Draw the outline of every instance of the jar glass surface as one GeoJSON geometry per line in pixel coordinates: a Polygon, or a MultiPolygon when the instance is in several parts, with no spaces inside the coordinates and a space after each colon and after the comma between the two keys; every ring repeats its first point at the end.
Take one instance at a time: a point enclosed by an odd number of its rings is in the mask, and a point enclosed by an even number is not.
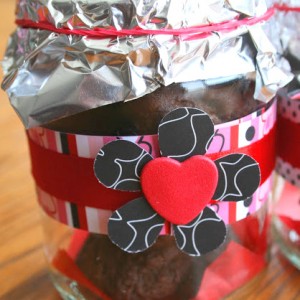
{"type": "Polygon", "coordinates": [[[299,269],[300,269],[300,221],[298,216],[299,210],[299,206],[300,188],[291,184],[291,183],[281,176],[277,174],[276,179],[275,201],[273,209],[272,226],[272,235],[274,240],[278,245],[280,250],[291,263],[299,269]]]}
{"type": "MultiPolygon", "coordinates": [[[[56,221],[44,214],[45,250],[54,284],[64,299],[82,299],[91,300],[95,299],[130,300],[168,300],[209,299],[221,299],[234,292],[255,277],[265,267],[268,260],[268,227],[269,223],[268,200],[258,211],[240,220],[227,225],[227,234],[225,242],[217,249],[199,257],[192,257],[179,250],[173,236],[161,235],[155,244],[144,252],[134,254],[126,253],[113,244],[106,234],[89,233],[86,231],[69,227],[56,221]]],[[[207,82],[202,81],[171,85],[170,87],[164,87],[140,99],[124,103],[115,104],[89,111],[48,124],[44,127],[57,131],[95,135],[132,135],[153,134],[157,132],[159,122],[165,114],[178,107],[197,107],[207,112],[216,124],[222,123],[241,118],[264,107],[268,108],[271,104],[264,104],[253,99],[254,89],[254,82],[241,76],[235,78],[223,79],[207,82]]],[[[253,200],[251,196],[240,204],[247,210],[253,200]]]]}
{"type": "Polygon", "coordinates": [[[172,300],[203,299],[222,299],[241,288],[249,282],[264,269],[269,259],[267,230],[269,221],[267,203],[258,212],[242,220],[227,226],[228,233],[224,243],[220,248],[200,257],[192,257],[183,253],[178,249],[173,236],[160,236],[155,244],[143,253],[134,254],[126,253],[113,244],[106,235],[90,233],[69,227],[56,221],[44,214],[45,242],[44,247],[52,280],[63,299],[84,299],[88,300],[105,299],[114,299],[118,300],[129,299],[168,299],[172,300]]]}
{"type": "Polygon", "coordinates": [[[278,136],[279,143],[278,144],[279,153],[276,167],[277,171],[273,206],[272,211],[272,233],[274,240],[278,245],[280,250],[291,263],[300,269],[300,207],[299,203],[300,191],[300,174],[299,167],[295,164],[300,164],[293,158],[299,156],[298,152],[295,147],[297,143],[296,136],[300,130],[298,117],[299,107],[300,83],[299,70],[300,64],[299,59],[288,50],[285,57],[289,60],[295,76],[292,82],[285,88],[279,91],[278,112],[280,116],[279,121],[280,130],[278,136]],[[283,149],[289,150],[282,152],[283,149]]]}

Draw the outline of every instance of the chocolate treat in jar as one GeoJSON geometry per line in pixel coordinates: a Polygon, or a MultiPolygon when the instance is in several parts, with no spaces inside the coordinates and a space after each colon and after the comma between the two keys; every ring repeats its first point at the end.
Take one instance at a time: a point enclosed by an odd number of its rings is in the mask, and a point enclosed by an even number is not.
{"type": "Polygon", "coordinates": [[[153,134],[157,133],[159,122],[166,114],[179,107],[191,107],[201,109],[209,114],[215,124],[223,123],[240,118],[257,110],[265,105],[264,102],[256,100],[253,97],[255,86],[255,82],[242,76],[236,76],[236,78],[228,78],[206,81],[194,81],[182,83],[175,83],[169,86],[161,87],[155,91],[138,99],[124,103],[117,103],[90,110],[65,118],[63,118],[45,125],[47,128],[59,131],[76,132],[81,134],[102,135],[134,135],[153,134]]]}
{"type": "Polygon", "coordinates": [[[274,146],[276,111],[275,92],[291,78],[280,68],[272,47],[261,28],[261,23],[271,16],[263,1],[257,1],[252,6],[218,3],[159,1],[154,4],[93,1],[79,8],[65,1],[54,6],[34,2],[35,10],[30,10],[32,2],[18,5],[17,22],[20,26],[12,37],[4,63],[6,74],[3,86],[10,96],[12,104],[27,127],[33,174],[37,187],[38,201],[44,213],[45,247],[51,275],[56,288],[65,299],[162,300],[221,299],[237,290],[257,275],[268,263],[268,223],[267,204],[272,185],[272,175],[275,161],[274,146]]]}
{"type": "MultiPolygon", "coordinates": [[[[205,266],[203,261],[196,258],[188,257],[177,249],[173,239],[169,237],[160,237],[154,247],[143,253],[129,255],[125,255],[119,248],[112,244],[106,236],[98,236],[90,237],[82,249],[82,255],[79,256],[77,263],[88,277],[93,278],[93,282],[114,299],[182,299],[193,298],[197,293],[200,281],[203,275],[203,270],[205,266]],[[91,261],[91,255],[95,257],[99,256],[103,258],[99,263],[88,265],[91,261]]],[[[84,288],[81,292],[85,293],[84,288]]]]}

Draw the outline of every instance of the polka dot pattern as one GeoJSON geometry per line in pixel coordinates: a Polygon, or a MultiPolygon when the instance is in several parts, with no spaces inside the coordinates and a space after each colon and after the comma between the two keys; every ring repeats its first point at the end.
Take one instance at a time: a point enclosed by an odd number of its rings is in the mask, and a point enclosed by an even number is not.
{"type": "Polygon", "coordinates": [[[298,187],[300,187],[300,169],[296,168],[295,168],[290,164],[287,162],[286,162],[279,157],[277,157],[276,162],[276,171],[284,178],[289,182],[294,185],[298,187]]]}
{"type": "Polygon", "coordinates": [[[255,127],[253,126],[251,126],[247,129],[246,134],[245,136],[247,141],[252,141],[255,135],[255,127]]]}
{"type": "Polygon", "coordinates": [[[290,120],[296,123],[300,123],[300,89],[288,94],[287,98],[280,98],[278,102],[278,106],[279,110],[278,111],[281,116],[290,120]]]}
{"type": "Polygon", "coordinates": [[[249,197],[244,201],[244,205],[245,207],[249,207],[251,204],[253,200],[253,199],[252,195],[251,197],[249,197]]]}

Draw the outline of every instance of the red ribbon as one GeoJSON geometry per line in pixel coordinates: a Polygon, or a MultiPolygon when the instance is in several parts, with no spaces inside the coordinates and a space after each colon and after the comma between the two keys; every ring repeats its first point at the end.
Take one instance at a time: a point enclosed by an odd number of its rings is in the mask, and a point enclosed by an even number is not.
{"type": "Polygon", "coordinates": [[[41,20],[37,22],[27,19],[17,19],[16,24],[22,27],[27,28],[32,28],[52,31],[61,34],[71,34],[99,38],[115,36],[140,35],[163,34],[180,36],[178,35],[193,35],[193,37],[197,36],[198,38],[202,38],[206,36],[205,34],[211,33],[217,31],[228,31],[233,30],[241,26],[249,26],[268,20],[274,13],[274,9],[270,8],[266,13],[261,16],[255,17],[245,18],[241,20],[233,20],[215,24],[196,26],[184,28],[176,29],[161,29],[157,30],[145,29],[138,27],[131,29],[126,29],[118,30],[113,27],[102,28],[84,29],[71,29],[66,27],[60,28],[55,27],[54,25],[47,20],[41,20]]]}
{"type": "MultiPolygon", "coordinates": [[[[99,183],[94,174],[93,167],[94,160],[89,158],[84,158],[55,152],[44,148],[36,144],[29,137],[29,142],[33,176],[38,186],[46,192],[59,199],[68,201],[75,204],[102,209],[115,210],[126,203],[142,195],[143,193],[118,191],[104,187],[103,185],[99,183]]],[[[268,134],[258,141],[245,147],[208,155],[211,159],[215,160],[229,154],[237,152],[246,154],[252,157],[259,163],[261,171],[261,184],[269,177],[274,168],[275,162],[275,126],[268,134]]]]}
{"type": "MultiPolygon", "coordinates": [[[[201,300],[205,299],[214,300],[218,300],[223,299],[227,296],[243,286],[251,280],[266,267],[266,260],[264,256],[255,253],[251,251],[246,247],[232,240],[228,244],[226,250],[219,255],[206,269],[197,296],[192,300],[201,300]]],[[[257,241],[253,241],[254,244],[257,241]]]]}
{"type": "Polygon", "coordinates": [[[288,119],[278,115],[278,124],[277,141],[279,141],[277,144],[277,152],[279,157],[286,162],[290,164],[295,168],[300,168],[300,124],[294,122],[288,119]]]}
{"type": "Polygon", "coordinates": [[[101,299],[106,300],[112,300],[111,298],[102,291],[88,278],[86,276],[76,264],[74,260],[70,257],[66,250],[60,249],[56,254],[52,262],[53,267],[55,268],[61,273],[66,276],[75,281],[80,285],[86,288],[101,299]]]}

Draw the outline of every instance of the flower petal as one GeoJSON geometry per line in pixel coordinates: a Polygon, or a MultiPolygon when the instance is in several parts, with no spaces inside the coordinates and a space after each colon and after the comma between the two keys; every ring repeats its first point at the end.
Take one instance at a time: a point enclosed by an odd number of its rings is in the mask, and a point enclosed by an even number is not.
{"type": "Polygon", "coordinates": [[[105,145],[99,152],[95,160],[94,167],[94,172],[100,183],[109,188],[126,191],[137,191],[141,190],[140,181],[140,173],[145,164],[153,158],[146,151],[130,141],[122,140],[116,140],[105,145]]]}
{"type": "Polygon", "coordinates": [[[258,187],[260,183],[260,171],[259,164],[251,157],[247,155],[243,154],[232,154],[223,157],[215,161],[219,174],[219,178],[217,187],[213,199],[223,201],[240,201],[245,200],[249,197],[255,192],[258,187]]]}
{"type": "Polygon", "coordinates": [[[108,234],[111,241],[126,252],[137,253],[145,250],[151,246],[156,240],[165,223],[164,219],[155,212],[148,203],[145,198],[141,197],[134,200],[128,203],[113,213],[113,214],[109,220],[108,227],[108,234]]]}
{"type": "Polygon", "coordinates": [[[179,108],[174,110],[165,116],[160,123],[158,131],[159,137],[159,143],[162,156],[166,156],[175,159],[179,161],[183,161],[192,156],[197,155],[204,155],[206,152],[210,141],[214,134],[214,124],[208,115],[204,112],[195,108],[179,108]]]}
{"type": "Polygon", "coordinates": [[[200,256],[209,252],[217,248],[224,242],[226,235],[226,227],[222,219],[210,208],[206,207],[194,220],[189,223],[185,225],[173,225],[176,242],[178,247],[184,252],[192,256],[200,256]]]}

